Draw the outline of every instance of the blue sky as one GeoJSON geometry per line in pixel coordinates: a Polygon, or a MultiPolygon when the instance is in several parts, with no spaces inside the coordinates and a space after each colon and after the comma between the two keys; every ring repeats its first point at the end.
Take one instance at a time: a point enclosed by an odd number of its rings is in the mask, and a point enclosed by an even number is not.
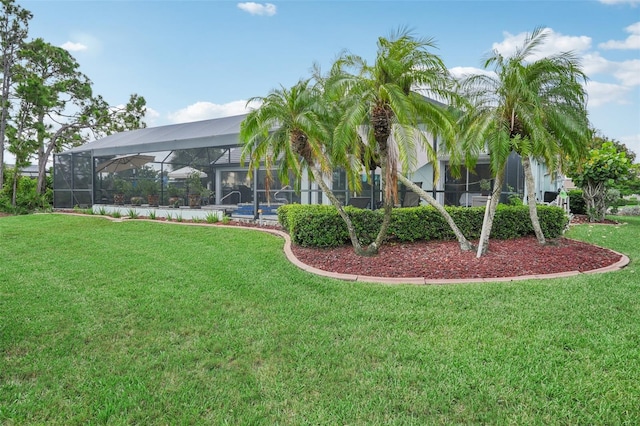
{"type": "Polygon", "coordinates": [[[584,70],[588,75],[589,110],[591,123],[605,135],[623,142],[640,155],[640,0],[560,1],[429,1],[312,1],[296,0],[255,3],[232,1],[113,0],[109,1],[17,0],[19,4],[34,14],[30,27],[30,38],[40,37],[71,52],[81,65],[81,70],[94,82],[94,91],[112,104],[124,104],[132,92],[146,97],[149,112],[146,121],[149,126],[198,120],[242,113],[249,97],[266,95],[273,88],[292,85],[300,78],[307,77],[314,61],[326,69],[344,49],[369,59],[375,56],[377,37],[390,35],[398,27],[409,27],[417,36],[435,39],[438,54],[452,72],[459,74],[482,68],[482,58],[494,48],[506,53],[521,42],[524,34],[539,26],[548,27],[551,32],[543,52],[573,50],[582,58],[584,70]]]}

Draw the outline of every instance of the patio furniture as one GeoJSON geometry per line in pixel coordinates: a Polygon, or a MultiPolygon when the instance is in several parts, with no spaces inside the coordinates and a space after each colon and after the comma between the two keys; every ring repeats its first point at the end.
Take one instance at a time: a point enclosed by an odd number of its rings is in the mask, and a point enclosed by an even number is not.
{"type": "Polygon", "coordinates": [[[370,208],[370,198],[368,197],[351,197],[347,205],[362,209],[365,209],[370,208]]]}
{"type": "Polygon", "coordinates": [[[421,200],[419,195],[412,191],[407,191],[404,196],[402,203],[402,207],[416,207],[420,205],[420,200],[421,200]]]}

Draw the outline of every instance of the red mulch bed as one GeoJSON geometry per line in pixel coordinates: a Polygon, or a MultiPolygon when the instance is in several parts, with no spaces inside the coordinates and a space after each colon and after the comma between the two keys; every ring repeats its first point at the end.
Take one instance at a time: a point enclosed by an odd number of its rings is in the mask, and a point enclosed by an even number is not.
{"type": "MultiPolygon", "coordinates": [[[[556,273],[575,271],[585,272],[612,265],[620,260],[622,256],[609,250],[586,243],[564,238],[550,241],[548,245],[540,246],[534,236],[510,240],[491,240],[488,253],[480,258],[476,258],[476,252],[461,252],[457,241],[425,241],[409,243],[390,242],[382,246],[378,255],[374,257],[362,257],[355,254],[351,245],[328,249],[307,248],[298,246],[292,246],[292,251],[299,260],[309,265],[325,271],[355,275],[406,278],[451,279],[493,278],[556,273]]],[[[572,224],[589,222],[586,216],[575,215],[572,220],[572,224]]],[[[614,221],[607,220],[603,224],[618,224],[614,221]]]]}
{"type": "Polygon", "coordinates": [[[292,251],[299,260],[311,266],[327,271],[348,274],[370,276],[408,278],[451,279],[492,278],[557,273],[577,270],[583,272],[611,265],[620,260],[621,256],[608,250],[582,242],[561,238],[541,247],[533,236],[510,240],[491,240],[488,254],[476,259],[476,252],[462,252],[456,241],[437,241],[406,243],[388,243],[382,246],[378,255],[374,257],[357,257],[351,245],[328,249],[322,249],[293,246],[292,251]]]}

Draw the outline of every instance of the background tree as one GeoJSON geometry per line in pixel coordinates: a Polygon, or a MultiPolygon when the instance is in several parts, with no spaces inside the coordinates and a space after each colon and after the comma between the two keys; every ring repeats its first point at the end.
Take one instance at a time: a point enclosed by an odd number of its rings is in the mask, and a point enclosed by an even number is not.
{"type": "Polygon", "coordinates": [[[628,148],[625,144],[617,140],[608,137],[604,135],[599,131],[593,128],[592,132],[593,136],[588,145],[589,149],[594,149],[601,148],[603,144],[607,142],[611,143],[617,152],[623,152],[631,164],[635,163],[636,157],[636,153],[628,148]]]}
{"type": "Polygon", "coordinates": [[[144,116],[146,102],[143,98],[135,94],[131,96],[128,104],[120,108],[113,108],[100,96],[93,97],[90,79],[79,71],[79,65],[68,51],[50,44],[40,38],[26,44],[20,53],[21,61],[20,67],[16,74],[17,90],[17,97],[30,106],[28,113],[35,129],[38,145],[36,152],[38,164],[38,190],[43,194],[45,190],[45,178],[47,164],[52,154],[66,147],[78,145],[86,141],[89,136],[81,130],[90,129],[95,137],[146,126],[142,120],[144,116]]]}
{"type": "Polygon", "coordinates": [[[600,148],[592,149],[587,160],[571,171],[569,175],[573,180],[575,184],[583,190],[583,197],[585,201],[587,213],[591,222],[604,220],[607,207],[605,199],[607,189],[613,186],[616,181],[628,179],[631,164],[623,151],[618,151],[612,142],[604,142],[600,148]]]}
{"type": "MultiPolygon", "coordinates": [[[[610,185],[611,187],[619,190],[621,194],[628,195],[640,193],[640,164],[635,163],[636,159],[636,153],[628,148],[625,144],[619,141],[603,135],[596,130],[593,130],[594,135],[589,144],[589,149],[601,149],[604,143],[611,143],[618,153],[624,153],[630,164],[628,178],[624,179],[618,179],[610,185]]],[[[579,166],[579,163],[575,163],[574,167],[579,166]]]]}
{"type": "Polygon", "coordinates": [[[13,84],[13,78],[14,66],[18,60],[18,54],[28,34],[28,22],[32,17],[32,13],[15,4],[15,0],[2,0],[1,5],[2,9],[2,13],[0,17],[0,56],[2,63],[2,90],[0,97],[0,191],[4,184],[3,172],[4,166],[4,154],[7,124],[9,119],[10,101],[11,88],[13,84]]]}
{"type": "Polygon", "coordinates": [[[26,87],[19,84],[16,93],[20,96],[19,107],[12,118],[13,125],[7,125],[7,136],[9,144],[9,150],[15,157],[15,166],[13,172],[13,181],[11,203],[14,210],[16,209],[16,202],[19,178],[21,169],[31,164],[30,159],[33,154],[37,151],[38,145],[38,135],[44,130],[40,124],[33,122],[32,108],[34,107],[33,103],[36,99],[25,92],[26,87]]]}
{"type": "Polygon", "coordinates": [[[52,45],[41,39],[35,39],[25,45],[20,54],[22,60],[18,80],[18,97],[31,105],[31,120],[37,128],[37,138],[38,144],[37,155],[39,176],[38,181],[38,190],[44,193],[44,178],[46,171],[46,166],[52,152],[55,152],[58,142],[64,137],[71,138],[72,127],[86,121],[85,108],[91,100],[91,83],[85,75],[79,72],[79,65],[66,50],[52,45]]]}
{"type": "Polygon", "coordinates": [[[496,51],[485,61],[484,68],[493,67],[495,72],[490,75],[480,74],[467,77],[461,83],[463,93],[469,100],[471,106],[461,118],[464,149],[467,153],[467,162],[473,164],[481,151],[488,151],[490,155],[490,166],[496,177],[489,208],[484,221],[478,251],[478,256],[486,252],[495,212],[501,193],[506,162],[511,152],[515,151],[521,156],[526,180],[528,205],[532,224],[539,243],[544,244],[545,240],[537,215],[535,182],[532,174],[531,159],[536,158],[545,162],[551,174],[558,169],[563,158],[577,158],[585,154],[590,134],[586,111],[586,94],[583,84],[587,76],[582,72],[579,61],[573,53],[567,52],[538,59],[532,58],[548,34],[544,28],[537,28],[527,36],[523,44],[508,58],[496,51]]]}

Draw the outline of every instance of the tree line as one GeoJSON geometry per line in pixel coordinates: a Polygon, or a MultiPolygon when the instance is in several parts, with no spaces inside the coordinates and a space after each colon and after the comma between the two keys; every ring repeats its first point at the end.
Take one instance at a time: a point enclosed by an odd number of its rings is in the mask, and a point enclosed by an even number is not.
{"type": "Polygon", "coordinates": [[[11,205],[15,208],[20,170],[34,161],[37,165],[38,175],[35,190],[37,194],[45,194],[47,187],[47,165],[53,154],[88,141],[117,132],[146,127],[143,120],[146,110],[146,102],[143,96],[131,94],[127,104],[122,107],[111,106],[101,95],[93,93],[91,80],[79,70],[80,65],[66,49],[52,45],[41,38],[29,39],[29,22],[33,16],[31,12],[16,4],[15,0],[1,0],[2,10],[0,17],[0,46],[1,70],[3,83],[0,98],[0,193],[4,192],[5,180],[4,153],[6,149],[15,156],[15,166],[12,171],[11,205]]]}

